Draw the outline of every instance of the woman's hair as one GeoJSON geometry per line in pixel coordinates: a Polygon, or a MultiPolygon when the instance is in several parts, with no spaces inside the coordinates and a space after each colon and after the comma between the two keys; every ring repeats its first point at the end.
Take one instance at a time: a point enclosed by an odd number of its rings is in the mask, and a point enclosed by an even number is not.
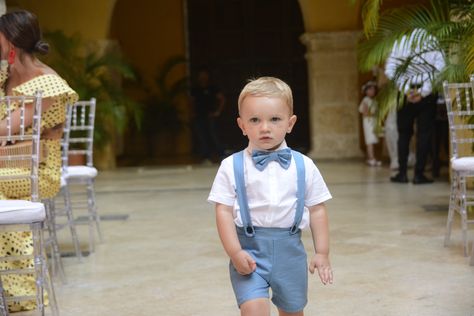
{"type": "Polygon", "coordinates": [[[29,54],[39,53],[42,54],[47,54],[49,50],[49,45],[42,40],[42,36],[37,17],[33,14],[25,10],[20,10],[18,11],[8,12],[0,17],[0,31],[8,41],[18,48],[29,54]]]}
{"type": "Polygon", "coordinates": [[[246,96],[267,97],[280,98],[286,103],[289,108],[291,114],[293,114],[293,100],[291,88],[283,81],[277,78],[273,77],[262,77],[255,79],[251,79],[243,89],[239,96],[238,103],[239,113],[244,100],[246,96]]]}

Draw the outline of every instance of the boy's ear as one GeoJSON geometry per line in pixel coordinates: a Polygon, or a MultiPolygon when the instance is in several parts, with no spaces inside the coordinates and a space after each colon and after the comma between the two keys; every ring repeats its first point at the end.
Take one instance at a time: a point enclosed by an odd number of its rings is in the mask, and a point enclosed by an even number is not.
{"type": "Polygon", "coordinates": [[[241,118],[239,116],[237,119],[237,123],[239,127],[242,131],[243,135],[246,136],[245,127],[241,118]]]}
{"type": "Polygon", "coordinates": [[[292,115],[289,120],[289,125],[287,131],[287,133],[291,133],[292,130],[297,120],[297,116],[296,115],[292,115]]]}

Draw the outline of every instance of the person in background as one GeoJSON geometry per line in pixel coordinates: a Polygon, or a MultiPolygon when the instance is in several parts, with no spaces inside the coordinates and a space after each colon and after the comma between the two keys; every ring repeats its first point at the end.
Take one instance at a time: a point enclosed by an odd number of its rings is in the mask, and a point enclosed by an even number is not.
{"type": "Polygon", "coordinates": [[[197,151],[200,158],[204,163],[208,163],[218,159],[223,159],[224,151],[219,141],[216,131],[216,121],[222,113],[225,103],[225,99],[224,95],[219,88],[211,83],[209,71],[204,68],[198,71],[197,82],[191,89],[191,106],[193,110],[194,118],[194,127],[196,135],[197,147],[197,151]]]}
{"type": "MultiPolygon", "coordinates": [[[[424,52],[410,51],[412,41],[419,35],[427,32],[421,29],[416,31],[409,37],[405,36],[399,41],[395,43],[390,56],[387,60],[385,68],[385,73],[389,79],[394,80],[396,71],[403,61],[411,57],[411,63],[403,75],[396,80],[400,93],[403,97],[403,104],[397,113],[397,124],[399,136],[398,143],[399,169],[398,173],[389,179],[393,182],[402,183],[408,183],[407,170],[410,140],[414,131],[414,125],[416,121],[416,158],[413,182],[415,184],[423,184],[432,183],[433,180],[426,177],[424,173],[427,157],[432,147],[432,135],[435,123],[436,111],[437,94],[433,92],[432,82],[433,76],[444,68],[445,63],[442,53],[437,51],[428,51],[424,52]],[[417,72],[420,67],[419,65],[428,65],[432,69],[430,73],[417,72]]],[[[433,37],[429,36],[429,41],[436,41],[433,37]]]]}
{"type": "Polygon", "coordinates": [[[380,166],[382,161],[376,160],[374,152],[374,144],[377,144],[379,140],[375,130],[377,122],[377,116],[376,118],[378,107],[377,102],[375,99],[377,92],[377,83],[374,81],[369,81],[362,86],[362,90],[364,97],[361,102],[359,106],[359,111],[363,117],[363,127],[367,158],[366,163],[370,166],[380,166]]]}
{"type": "Polygon", "coordinates": [[[262,77],[251,81],[242,89],[238,102],[239,109],[238,126],[249,141],[247,148],[223,160],[215,178],[208,200],[215,204],[217,227],[222,244],[230,259],[229,270],[236,299],[242,315],[270,316],[269,291],[271,289],[273,303],[277,306],[280,316],[301,316],[307,301],[308,273],[307,255],[301,240],[301,230],[311,227],[314,251],[309,264],[309,272],[317,272],[323,284],[333,283],[333,276],[329,258],[329,233],[327,212],[324,202],[331,199],[331,195],[319,171],[311,159],[288,148],[285,139],[286,134],[291,132],[296,120],[293,110],[293,100],[290,87],[281,80],[271,77],[262,77]]]}

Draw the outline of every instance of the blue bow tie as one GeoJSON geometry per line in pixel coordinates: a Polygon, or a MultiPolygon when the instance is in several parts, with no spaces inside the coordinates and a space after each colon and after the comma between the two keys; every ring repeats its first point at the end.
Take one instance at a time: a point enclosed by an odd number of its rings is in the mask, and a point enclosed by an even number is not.
{"type": "Polygon", "coordinates": [[[279,150],[270,152],[264,151],[260,151],[254,150],[252,153],[252,158],[254,162],[256,168],[260,171],[264,170],[270,161],[277,161],[284,169],[288,169],[290,165],[292,156],[290,148],[287,148],[279,150]]]}

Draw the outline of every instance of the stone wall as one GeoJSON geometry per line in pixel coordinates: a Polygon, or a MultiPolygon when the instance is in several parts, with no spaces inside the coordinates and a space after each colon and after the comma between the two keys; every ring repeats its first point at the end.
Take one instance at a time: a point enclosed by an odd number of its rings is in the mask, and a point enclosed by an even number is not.
{"type": "Polygon", "coordinates": [[[303,34],[300,39],[307,47],[306,57],[308,64],[309,103],[311,148],[309,156],[313,158],[344,158],[361,157],[363,153],[359,146],[359,115],[358,110],[359,98],[359,90],[356,45],[359,32],[346,31],[348,32],[320,32],[303,34]]]}

